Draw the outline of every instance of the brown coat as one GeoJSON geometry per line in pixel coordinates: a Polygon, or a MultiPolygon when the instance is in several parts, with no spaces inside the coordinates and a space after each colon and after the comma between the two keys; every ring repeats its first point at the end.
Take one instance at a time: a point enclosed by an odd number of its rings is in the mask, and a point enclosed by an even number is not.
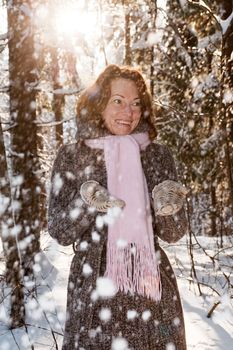
{"type": "MultiPolygon", "coordinates": [[[[93,301],[90,296],[96,285],[96,278],[104,275],[106,263],[107,226],[97,230],[95,223],[96,216],[101,214],[88,212],[88,207],[81,201],[79,190],[82,183],[91,179],[98,181],[102,185],[107,187],[107,177],[103,151],[99,149],[90,149],[80,139],[77,143],[61,147],[54,163],[52,174],[52,184],[49,205],[49,233],[62,245],[74,244],[75,252],[71,265],[68,288],[67,313],[63,346],[63,350],[83,349],[88,350],[110,350],[113,338],[120,336],[127,338],[129,349],[142,350],[186,350],[183,314],[175,276],[171,266],[165,253],[159,246],[157,236],[168,242],[177,242],[185,233],[187,223],[183,208],[175,216],[155,217],[151,197],[151,203],[156,251],[160,251],[161,262],[160,267],[162,286],[162,301],[157,303],[139,295],[131,296],[118,292],[116,296],[110,299],[93,301]],[[111,318],[108,322],[99,320],[99,312],[104,307],[111,309],[111,318]],[[88,277],[82,273],[83,263],[87,263],[92,267],[92,272],[88,277]],[[126,318],[128,310],[136,310],[137,316],[132,320],[126,318]],[[92,239],[92,231],[98,231],[100,238],[98,242],[92,239]],[[142,318],[142,313],[147,310],[151,311],[149,319],[142,318]],[[83,249],[79,244],[85,240],[88,244],[87,248],[83,249]],[[59,189],[59,183],[58,179],[62,179],[62,187],[59,189]],[[71,211],[76,207],[78,211],[71,211]]],[[[150,198],[153,187],[166,179],[177,180],[177,176],[173,159],[166,146],[156,143],[151,143],[141,154],[142,165],[147,181],[150,198]]]]}

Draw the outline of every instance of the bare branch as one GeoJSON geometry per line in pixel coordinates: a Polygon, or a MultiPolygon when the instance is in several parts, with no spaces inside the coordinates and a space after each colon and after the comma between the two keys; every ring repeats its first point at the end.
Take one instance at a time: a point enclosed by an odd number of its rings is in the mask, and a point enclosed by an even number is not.
{"type": "Polygon", "coordinates": [[[14,128],[19,124],[17,123],[15,123],[13,124],[8,127],[3,129],[3,132],[6,132],[14,128]]]}
{"type": "Polygon", "coordinates": [[[212,314],[217,307],[220,303],[220,301],[216,302],[214,304],[208,312],[207,314],[207,318],[210,318],[212,314]]]}
{"type": "Polygon", "coordinates": [[[65,122],[67,122],[71,120],[75,119],[75,115],[74,117],[69,117],[71,118],[64,119],[60,121],[54,122],[56,121],[52,122],[45,122],[41,123],[39,122],[35,122],[35,124],[39,127],[48,127],[55,126],[61,124],[65,122]]]}
{"type": "Polygon", "coordinates": [[[2,88],[1,86],[0,93],[8,93],[9,91],[9,86],[3,86],[2,88]]]}

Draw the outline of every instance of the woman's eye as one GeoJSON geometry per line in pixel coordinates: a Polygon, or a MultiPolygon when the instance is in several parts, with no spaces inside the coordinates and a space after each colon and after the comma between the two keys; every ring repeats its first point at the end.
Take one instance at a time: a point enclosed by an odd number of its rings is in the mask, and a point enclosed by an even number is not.
{"type": "Polygon", "coordinates": [[[136,107],[141,107],[141,102],[139,101],[135,101],[132,105],[136,107]]]}
{"type": "Polygon", "coordinates": [[[121,100],[119,99],[115,99],[112,101],[116,104],[121,104],[121,100]]]}

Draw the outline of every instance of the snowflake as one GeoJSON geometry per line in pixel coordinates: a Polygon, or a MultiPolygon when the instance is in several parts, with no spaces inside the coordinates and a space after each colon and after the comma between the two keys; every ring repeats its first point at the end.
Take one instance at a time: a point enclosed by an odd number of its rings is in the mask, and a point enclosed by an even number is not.
{"type": "Polygon", "coordinates": [[[91,267],[88,263],[85,263],[83,266],[83,274],[86,278],[87,277],[91,275],[93,271],[91,267]]]}
{"type": "Polygon", "coordinates": [[[111,349],[114,350],[127,350],[128,348],[128,343],[126,339],[122,337],[118,337],[116,338],[112,341],[112,345],[111,349]]]}
{"type": "Polygon", "coordinates": [[[99,311],[99,316],[102,321],[106,322],[110,320],[111,318],[111,310],[108,308],[102,308],[100,312],[99,311]]]}

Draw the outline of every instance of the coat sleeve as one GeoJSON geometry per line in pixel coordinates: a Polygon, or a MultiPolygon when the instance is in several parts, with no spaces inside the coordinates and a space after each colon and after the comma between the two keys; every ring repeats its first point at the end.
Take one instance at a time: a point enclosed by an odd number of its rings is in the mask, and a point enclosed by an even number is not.
{"type": "MultiPolygon", "coordinates": [[[[163,216],[155,215],[156,231],[157,234],[161,239],[170,243],[178,241],[185,234],[187,230],[187,220],[184,207],[182,207],[176,214],[167,216],[163,216]]],[[[161,182],[165,180],[169,180],[178,181],[177,173],[174,160],[169,149],[165,146],[163,146],[162,154],[161,159],[161,169],[162,173],[161,182]]]]}
{"type": "Polygon", "coordinates": [[[62,146],[59,151],[53,165],[52,171],[48,210],[48,231],[51,236],[57,240],[60,245],[68,245],[80,240],[85,231],[89,228],[90,225],[94,223],[96,216],[96,212],[90,212],[90,210],[81,198],[79,190],[82,181],[77,171],[74,171],[74,164],[75,158],[74,145],[62,146]]]}

